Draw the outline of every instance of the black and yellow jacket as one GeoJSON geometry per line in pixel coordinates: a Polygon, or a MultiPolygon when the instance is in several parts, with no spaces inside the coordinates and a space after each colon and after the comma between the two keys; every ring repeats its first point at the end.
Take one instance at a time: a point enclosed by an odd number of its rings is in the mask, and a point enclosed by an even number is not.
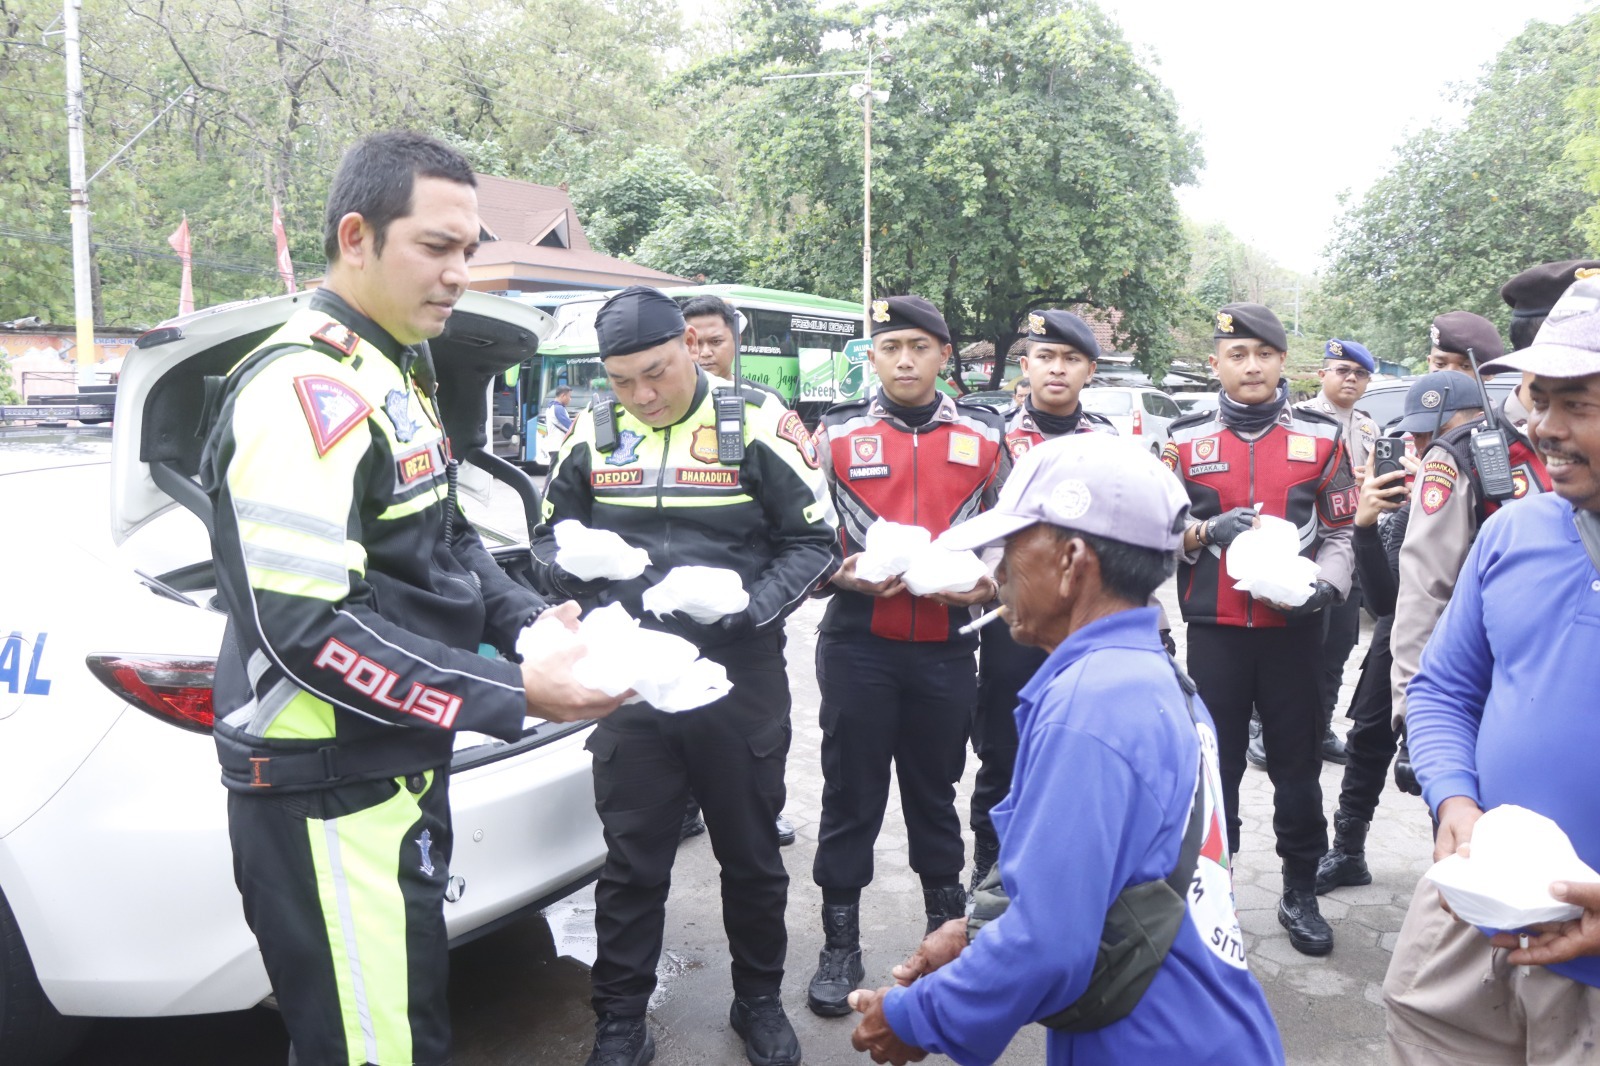
{"type": "MultiPolygon", "coordinates": [[[[811,437],[799,417],[774,394],[745,389],[745,456],[736,466],[718,462],[713,389],[730,385],[697,369],[697,387],[687,415],[672,426],[654,429],[615,405],[618,447],[606,453],[596,449],[593,411],[583,411],[561,450],[546,487],[542,523],[533,536],[533,552],[546,592],[561,591],[553,576],[556,550],[552,526],[571,518],[590,528],[609,530],[650,554],[650,564],[639,578],[607,583],[591,602],[599,606],[618,601],[647,627],[672,629],[642,612],[642,594],[676,566],[692,564],[738,571],[751,598],[741,625],[725,627],[730,639],[779,624],[840,561],[834,510],[811,437]]],[[[706,646],[706,633],[687,634],[706,646]]]]}
{"type": "Polygon", "coordinates": [[[238,791],[293,790],[416,772],[449,763],[454,729],[476,730],[513,740],[520,736],[527,707],[518,666],[478,655],[482,642],[511,653],[517,635],[545,601],[504,575],[455,504],[447,476],[448,446],[431,397],[417,379],[432,380],[426,354],[403,346],[326,289],[230,372],[201,465],[202,482],[215,506],[213,550],[229,623],[215,684],[216,737],[226,785],[238,791]]]}

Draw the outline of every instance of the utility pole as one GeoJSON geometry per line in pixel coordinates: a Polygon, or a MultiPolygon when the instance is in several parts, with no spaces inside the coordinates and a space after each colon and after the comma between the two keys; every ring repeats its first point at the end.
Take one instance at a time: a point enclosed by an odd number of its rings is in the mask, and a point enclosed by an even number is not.
{"type": "Polygon", "coordinates": [[[81,0],[64,0],[64,27],[67,94],[66,100],[70,182],[70,209],[78,385],[94,384],[94,368],[97,363],[94,336],[94,316],[90,272],[89,213],[82,123],[84,110],[81,67],[80,30],[81,0]]]}
{"type": "Polygon", "coordinates": [[[851,98],[861,103],[864,109],[863,142],[863,218],[862,267],[863,337],[871,336],[872,273],[871,242],[871,128],[873,104],[886,102],[890,95],[888,90],[874,90],[872,78],[872,65],[875,60],[889,61],[888,53],[878,54],[873,51],[869,44],[866,69],[766,76],[763,81],[850,76],[861,76],[864,80],[849,87],[851,98]]]}

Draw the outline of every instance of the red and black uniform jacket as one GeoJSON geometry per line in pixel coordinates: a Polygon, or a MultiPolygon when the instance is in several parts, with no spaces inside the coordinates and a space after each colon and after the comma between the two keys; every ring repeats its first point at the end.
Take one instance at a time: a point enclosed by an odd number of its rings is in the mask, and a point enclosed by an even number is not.
{"type": "MultiPolygon", "coordinates": [[[[1342,597],[1349,592],[1353,566],[1351,528],[1358,494],[1338,423],[1318,413],[1285,406],[1275,424],[1251,441],[1222,424],[1217,412],[1199,412],[1173,421],[1162,459],[1181,479],[1191,500],[1191,517],[1199,522],[1231,509],[1261,504],[1260,513],[1292,521],[1299,531],[1301,555],[1319,563],[1319,578],[1332,584],[1342,597]]],[[[1236,588],[1227,572],[1222,548],[1202,546],[1194,557],[1184,556],[1178,568],[1178,592],[1186,622],[1254,627],[1281,627],[1291,623],[1284,615],[1236,588]]]]}
{"type": "MultiPolygon", "coordinates": [[[[1474,503],[1475,526],[1480,529],[1487,518],[1507,502],[1491,499],[1484,490],[1479,472],[1471,451],[1470,442],[1472,434],[1486,425],[1486,419],[1481,419],[1455,428],[1434,440],[1433,444],[1447,450],[1457,462],[1456,470],[1469,473],[1474,503]]],[[[1501,425],[1508,437],[1511,473],[1514,487],[1513,500],[1535,493],[1552,491],[1552,484],[1545,466],[1533,445],[1523,433],[1502,420],[1501,425]]]]}
{"type": "MultiPolygon", "coordinates": [[[[1006,414],[1005,429],[1005,443],[1012,462],[1019,461],[1028,450],[1053,436],[1042,431],[1025,405],[1020,405],[1006,414]]],[[[1083,409],[1076,433],[1102,432],[1117,435],[1117,429],[1109,418],[1083,409]]]]}
{"type": "MultiPolygon", "coordinates": [[[[841,543],[846,557],[864,550],[866,529],[877,519],[922,526],[936,537],[949,528],[992,506],[1011,463],[1002,443],[1005,432],[1004,417],[989,408],[943,397],[933,417],[923,426],[913,428],[893,416],[874,398],[832,406],[823,417],[815,434],[839,514],[841,543]]],[[[954,608],[907,592],[881,599],[829,585],[821,591],[833,594],[820,628],[827,633],[866,632],[892,640],[928,642],[977,642],[977,635],[959,636],[956,631],[971,619],[970,608],[954,608]]]]}

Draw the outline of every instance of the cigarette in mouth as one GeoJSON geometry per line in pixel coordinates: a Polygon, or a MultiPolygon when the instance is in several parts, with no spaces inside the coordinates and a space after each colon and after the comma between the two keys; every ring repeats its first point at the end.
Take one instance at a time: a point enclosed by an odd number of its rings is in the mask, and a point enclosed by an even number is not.
{"type": "Polygon", "coordinates": [[[958,635],[967,635],[975,632],[999,618],[1004,608],[998,607],[985,613],[970,623],[958,629],[958,635]]]}

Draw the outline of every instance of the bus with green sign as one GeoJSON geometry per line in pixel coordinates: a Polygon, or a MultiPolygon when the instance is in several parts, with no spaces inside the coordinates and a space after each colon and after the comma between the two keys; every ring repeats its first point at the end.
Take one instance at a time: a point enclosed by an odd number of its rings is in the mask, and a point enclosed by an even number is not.
{"type": "MultiPolygon", "coordinates": [[[[775,390],[811,425],[830,403],[862,397],[870,380],[869,341],[862,337],[862,310],[857,304],[800,293],[733,285],[663,288],[664,293],[683,303],[696,296],[716,295],[731,304],[743,319],[739,343],[741,375],[775,390]]],[[[563,384],[573,390],[567,407],[575,413],[588,405],[594,393],[605,386],[594,326],[595,315],[610,293],[604,292],[565,300],[555,308],[556,330],[535,359],[525,362],[512,380],[518,389],[523,422],[524,462],[535,467],[545,466],[560,440],[547,438],[541,415],[547,397],[563,384]]]]}

